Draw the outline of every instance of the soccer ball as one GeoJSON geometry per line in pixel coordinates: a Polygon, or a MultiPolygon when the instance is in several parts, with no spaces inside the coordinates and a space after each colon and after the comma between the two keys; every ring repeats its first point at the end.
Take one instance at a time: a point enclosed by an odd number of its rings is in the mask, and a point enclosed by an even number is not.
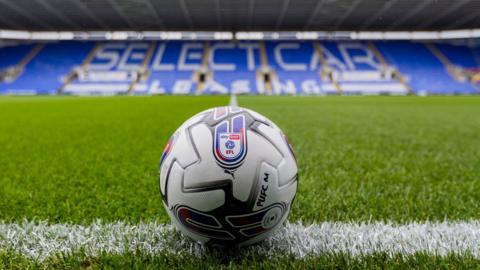
{"type": "Polygon", "coordinates": [[[187,120],[170,138],[161,157],[160,168],[160,189],[164,205],[173,223],[181,232],[195,240],[205,243],[224,246],[242,246],[255,243],[266,238],[286,220],[297,190],[297,165],[293,151],[286,137],[276,125],[265,117],[253,111],[238,107],[218,107],[201,112],[187,120]]]}

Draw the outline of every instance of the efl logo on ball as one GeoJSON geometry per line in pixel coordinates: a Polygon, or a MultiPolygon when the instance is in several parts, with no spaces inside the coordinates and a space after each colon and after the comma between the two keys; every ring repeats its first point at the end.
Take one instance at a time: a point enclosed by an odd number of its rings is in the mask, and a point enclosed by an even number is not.
{"type": "Polygon", "coordinates": [[[245,118],[243,115],[234,116],[230,121],[224,121],[218,124],[215,128],[215,137],[214,150],[215,157],[220,166],[229,169],[233,169],[241,165],[246,154],[245,131],[245,118]]]}

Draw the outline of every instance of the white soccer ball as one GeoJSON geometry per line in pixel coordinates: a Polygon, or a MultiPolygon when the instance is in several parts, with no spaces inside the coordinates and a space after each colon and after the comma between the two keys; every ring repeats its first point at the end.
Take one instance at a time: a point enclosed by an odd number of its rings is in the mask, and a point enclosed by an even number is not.
{"type": "Polygon", "coordinates": [[[286,220],[297,190],[297,163],[292,149],[285,136],[277,126],[265,117],[248,109],[236,107],[218,107],[201,112],[189,119],[172,135],[162,155],[160,166],[160,187],[164,205],[173,223],[181,232],[197,241],[215,245],[230,246],[234,245],[241,246],[255,243],[266,238],[286,220]]]}

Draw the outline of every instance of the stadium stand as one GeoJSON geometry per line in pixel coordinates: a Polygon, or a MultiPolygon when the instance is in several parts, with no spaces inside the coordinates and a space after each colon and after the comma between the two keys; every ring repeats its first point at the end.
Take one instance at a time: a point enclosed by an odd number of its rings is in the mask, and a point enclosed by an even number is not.
{"type": "Polygon", "coordinates": [[[207,94],[222,94],[226,93],[245,94],[254,94],[258,93],[257,89],[256,68],[260,66],[260,57],[258,49],[259,45],[256,43],[233,43],[217,42],[211,45],[206,66],[208,70],[207,82],[201,92],[207,94]]]}
{"type": "Polygon", "coordinates": [[[137,42],[96,42],[65,41],[61,42],[11,45],[0,48],[0,94],[72,94],[76,95],[155,94],[231,94],[317,95],[334,94],[356,95],[383,94],[396,95],[417,94],[477,94],[480,80],[478,48],[442,43],[437,44],[405,41],[243,41],[219,41],[203,42],[199,41],[137,42]]]}
{"type": "Polygon", "coordinates": [[[393,66],[397,67],[400,72],[408,77],[407,80],[415,93],[438,94],[471,94],[477,91],[470,83],[455,80],[448,71],[448,67],[435,55],[430,44],[407,42],[401,42],[382,42],[378,43],[379,48],[385,55],[388,60],[393,66]]]}
{"type": "Polygon", "coordinates": [[[457,80],[463,82],[469,82],[473,84],[477,84],[480,80],[479,60],[478,49],[462,46],[457,46],[449,44],[439,44],[435,45],[431,44],[429,49],[433,50],[441,62],[446,66],[449,73],[457,80]]]}

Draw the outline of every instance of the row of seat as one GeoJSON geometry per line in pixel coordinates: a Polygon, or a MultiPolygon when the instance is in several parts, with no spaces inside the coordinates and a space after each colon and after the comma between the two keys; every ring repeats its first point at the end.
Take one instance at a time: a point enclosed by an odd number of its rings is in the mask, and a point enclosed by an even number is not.
{"type": "Polygon", "coordinates": [[[104,43],[70,41],[20,45],[0,47],[0,94],[65,94],[88,95],[141,94],[279,94],[297,95],[306,94],[389,94],[393,95],[420,94],[473,94],[479,92],[475,77],[479,64],[480,49],[462,45],[425,43],[402,41],[363,41],[359,42],[345,41],[303,41],[229,42],[216,41],[206,42],[185,42],[181,41],[159,42],[108,42],[104,43]]]}

